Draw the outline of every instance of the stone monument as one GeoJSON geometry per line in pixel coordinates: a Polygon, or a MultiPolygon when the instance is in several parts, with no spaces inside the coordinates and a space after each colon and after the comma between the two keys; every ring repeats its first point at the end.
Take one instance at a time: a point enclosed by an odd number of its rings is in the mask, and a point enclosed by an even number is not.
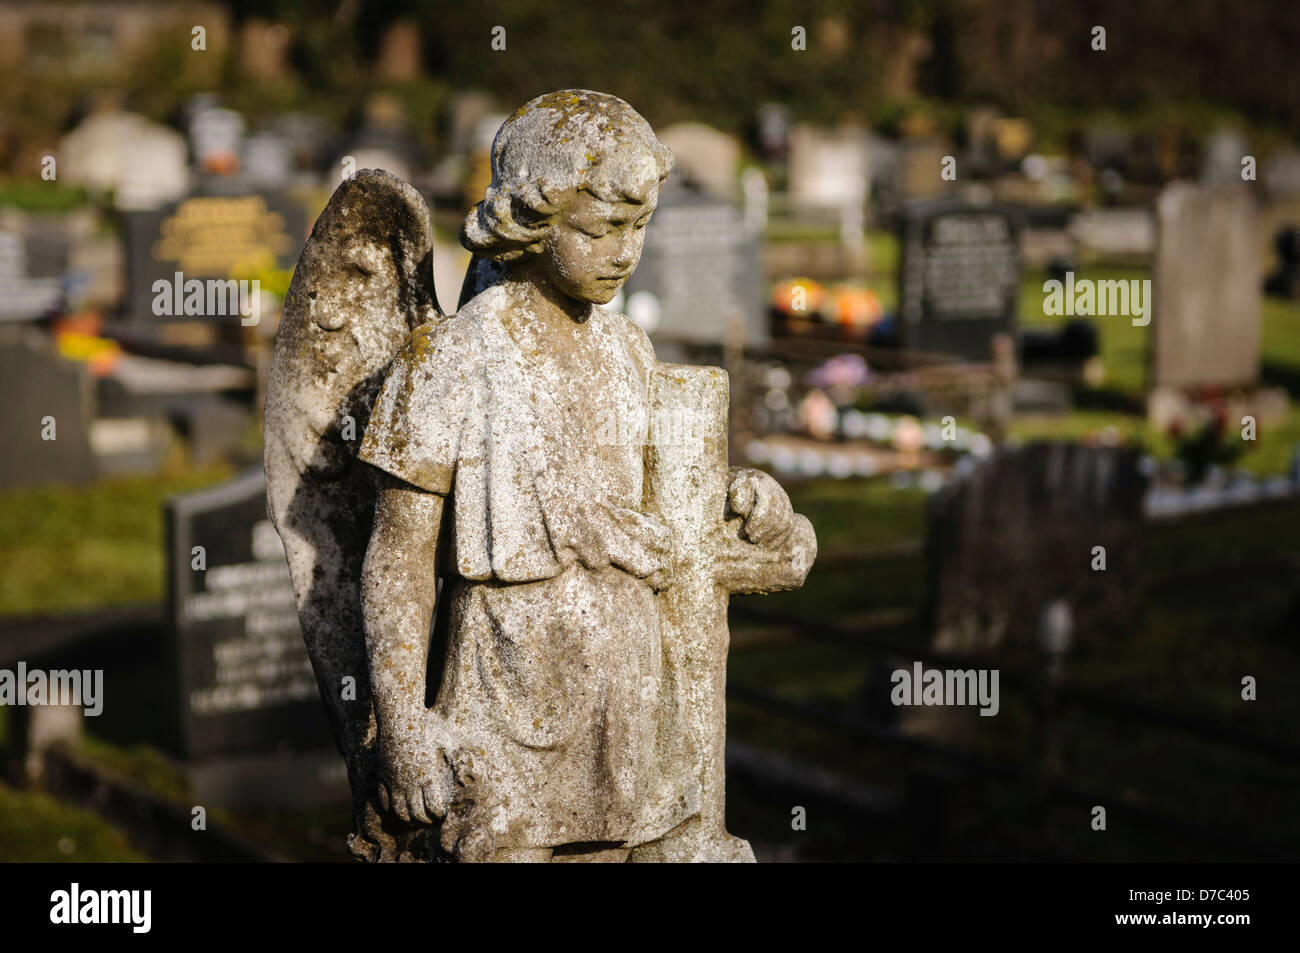
{"type": "Polygon", "coordinates": [[[1176,181],[1161,192],[1156,203],[1157,237],[1153,270],[1154,303],[1149,361],[1151,383],[1157,388],[1183,388],[1191,386],[1250,387],[1258,381],[1262,332],[1262,271],[1255,199],[1246,185],[1210,187],[1176,181]]]}
{"type": "Polygon", "coordinates": [[[643,332],[626,317],[604,308],[632,273],[673,156],[629,104],[605,94],[569,89],[539,97],[508,117],[492,143],[492,184],[462,226],[461,241],[474,254],[457,315],[443,316],[433,289],[429,211],[415,189],[387,173],[365,169],[340,184],[303,250],[280,325],[266,404],[266,466],[270,514],[285,543],[304,637],[349,775],[355,804],[354,856],[370,861],[752,861],[749,844],[726,833],[724,814],[725,675],[728,595],[798,587],[816,555],[814,532],[771,476],[726,465],[727,378],[721,369],[660,364],[643,332]]]}

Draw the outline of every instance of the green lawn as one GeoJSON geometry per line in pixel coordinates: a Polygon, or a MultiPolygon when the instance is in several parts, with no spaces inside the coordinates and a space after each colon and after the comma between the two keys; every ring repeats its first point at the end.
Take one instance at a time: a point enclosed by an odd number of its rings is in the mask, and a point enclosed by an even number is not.
{"type": "MultiPolygon", "coordinates": [[[[1263,383],[1287,386],[1293,398],[1283,420],[1258,426],[1257,440],[1247,443],[1237,465],[1257,475],[1274,475],[1287,472],[1300,434],[1300,405],[1294,398],[1300,394],[1300,304],[1264,297],[1262,312],[1261,362],[1263,383]]],[[[1026,439],[1049,437],[1079,438],[1113,426],[1124,441],[1140,441],[1154,456],[1167,457],[1174,451],[1167,434],[1149,428],[1143,415],[1113,411],[1079,409],[1063,417],[1021,417],[1013,424],[1012,433],[1026,439]]],[[[1141,401],[1147,382],[1147,354],[1152,326],[1138,327],[1127,317],[1098,317],[1100,356],[1106,369],[1101,391],[1141,401]]],[[[1023,276],[1020,300],[1020,321],[1025,327],[1049,327],[1061,324],[1066,318],[1043,314],[1045,271],[1028,271],[1023,276]]],[[[1139,280],[1151,277],[1148,269],[1083,267],[1077,273],[1077,279],[1139,280]]]]}
{"type": "Polygon", "coordinates": [[[175,469],[157,477],[144,476],[104,480],[84,487],[52,486],[6,491],[0,497],[0,615],[69,611],[105,605],[160,601],[165,589],[163,505],[167,497],[221,482],[233,474],[227,466],[214,466],[200,470],[175,469]]]}
{"type": "Polygon", "coordinates": [[[131,848],[122,833],[109,825],[95,814],[67,806],[40,792],[17,791],[0,782],[0,862],[140,862],[148,859],[131,848]]]}

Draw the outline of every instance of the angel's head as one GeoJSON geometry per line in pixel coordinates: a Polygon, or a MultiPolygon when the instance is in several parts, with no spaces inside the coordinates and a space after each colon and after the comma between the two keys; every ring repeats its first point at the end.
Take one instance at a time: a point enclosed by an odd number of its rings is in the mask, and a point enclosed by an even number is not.
{"type": "Polygon", "coordinates": [[[534,99],[508,118],[495,137],[492,150],[492,181],[483,200],[468,214],[461,231],[461,244],[482,257],[537,266],[558,290],[574,299],[602,304],[611,300],[639,262],[646,226],[657,202],[661,185],[674,163],[671,151],[658,141],[648,123],[625,102],[611,95],[582,90],[565,90],[534,99]]]}

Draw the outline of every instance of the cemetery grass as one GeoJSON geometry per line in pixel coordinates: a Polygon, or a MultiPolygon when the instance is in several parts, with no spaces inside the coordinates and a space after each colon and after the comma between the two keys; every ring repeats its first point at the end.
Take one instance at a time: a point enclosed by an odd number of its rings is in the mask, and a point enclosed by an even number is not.
{"type": "Polygon", "coordinates": [[[0,781],[0,862],[139,862],[149,859],[131,848],[123,834],[93,813],[68,806],[41,792],[16,790],[0,781]]]}
{"type": "MultiPolygon", "coordinates": [[[[156,651],[143,653],[152,662],[128,672],[114,671],[111,685],[134,705],[119,704],[88,725],[78,753],[96,763],[98,770],[174,803],[187,814],[194,804],[190,782],[182,765],[162,750],[174,744],[159,716],[158,684],[170,677],[170,669],[160,660],[165,648],[159,644],[156,651]]],[[[39,835],[42,830],[88,830],[86,836],[71,835],[80,848],[68,859],[95,860],[150,860],[129,847],[124,854],[117,845],[126,843],[119,831],[95,815],[64,807],[48,795],[11,791],[0,784],[0,860],[35,861],[66,859],[54,854],[57,837],[47,844],[38,836],[12,836],[5,797],[12,795],[14,830],[33,826],[39,835]],[[48,817],[74,818],[66,823],[44,819],[48,817]]],[[[276,856],[302,861],[325,862],[350,860],[345,839],[351,823],[350,805],[333,805],[292,810],[228,810],[213,808],[208,811],[209,824],[229,830],[276,856]]],[[[8,744],[6,710],[0,707],[0,751],[8,744]]]]}
{"type": "MultiPolygon", "coordinates": [[[[1235,465],[1261,477],[1287,473],[1300,431],[1300,303],[1264,296],[1262,308],[1261,373],[1263,384],[1285,387],[1291,398],[1285,417],[1277,422],[1259,426],[1257,440],[1247,445],[1235,465]]],[[[1136,327],[1127,316],[1096,317],[1106,380],[1095,390],[1080,387],[1079,404],[1100,406],[1128,404],[1142,409],[1148,377],[1147,354],[1152,326],[1136,327]]],[[[1112,427],[1124,442],[1139,442],[1156,458],[1172,457],[1175,445],[1168,434],[1148,427],[1144,413],[1086,407],[1061,416],[1018,416],[1012,427],[1012,434],[1023,439],[1048,438],[1077,439],[1112,427]]],[[[1024,327],[1050,327],[1062,325],[1069,318],[1043,314],[1045,270],[1028,270],[1023,274],[1020,301],[1020,320],[1024,327]]],[[[1149,268],[1103,268],[1094,266],[1077,269],[1077,279],[1141,280],[1152,277],[1149,268]]]]}
{"type": "MultiPolygon", "coordinates": [[[[286,810],[230,810],[214,808],[208,810],[209,823],[233,832],[276,855],[298,861],[321,862],[350,860],[346,845],[346,835],[351,825],[351,809],[347,804],[286,810]]],[[[103,768],[180,806],[188,812],[194,803],[188,778],[179,764],[150,745],[118,745],[87,735],[82,752],[96,761],[103,768]]]]}
{"type": "MultiPolygon", "coordinates": [[[[876,288],[885,307],[892,307],[895,299],[894,282],[899,261],[900,247],[897,236],[892,230],[870,229],[864,233],[867,278],[872,281],[873,289],[877,282],[889,288],[887,300],[884,287],[876,288]]],[[[801,224],[778,221],[769,226],[765,239],[768,244],[793,243],[822,245],[838,245],[842,240],[838,224],[801,224]]]]}
{"type": "Polygon", "coordinates": [[[87,609],[105,605],[158,602],[165,596],[163,505],[168,496],[216,484],[230,477],[233,471],[222,464],[194,470],[177,465],[158,476],[137,476],[107,479],[85,486],[51,486],[10,490],[0,495],[0,615],[19,615],[87,609]]]}

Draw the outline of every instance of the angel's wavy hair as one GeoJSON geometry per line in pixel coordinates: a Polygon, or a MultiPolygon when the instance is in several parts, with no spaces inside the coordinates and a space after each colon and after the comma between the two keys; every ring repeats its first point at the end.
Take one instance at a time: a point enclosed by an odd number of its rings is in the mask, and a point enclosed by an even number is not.
{"type": "Polygon", "coordinates": [[[585,191],[606,202],[644,201],[650,184],[661,184],[673,167],[673,153],[656,138],[649,124],[628,103],[611,95],[582,90],[565,90],[538,97],[522,107],[504,122],[494,138],[491,157],[492,179],[485,196],[465,218],[460,235],[461,245],[479,256],[505,262],[539,253],[553,221],[578,191],[585,191]]]}

